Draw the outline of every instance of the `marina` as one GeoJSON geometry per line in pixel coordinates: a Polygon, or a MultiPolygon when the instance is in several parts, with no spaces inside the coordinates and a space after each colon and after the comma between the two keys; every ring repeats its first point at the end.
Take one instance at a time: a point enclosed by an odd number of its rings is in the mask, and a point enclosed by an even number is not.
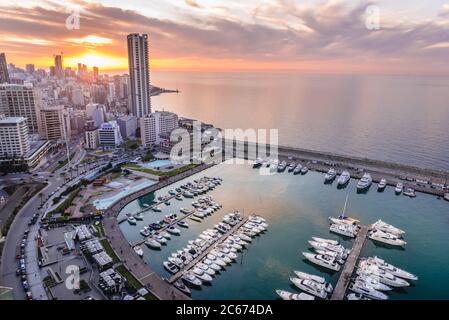
{"type": "MultiPolygon", "coordinates": [[[[447,295],[433,279],[433,275],[449,271],[444,263],[447,258],[440,247],[431,244],[449,242],[449,235],[446,230],[447,202],[437,200],[434,196],[422,194],[413,199],[403,196],[395,196],[394,189],[388,185],[383,193],[379,192],[373,187],[365,193],[356,193],[356,180],[352,178],[344,189],[337,188],[337,179],[331,184],[323,184],[324,174],[314,171],[310,172],[306,175],[295,175],[287,171],[269,176],[262,176],[248,165],[236,165],[220,164],[208,169],[196,176],[220,176],[223,180],[222,185],[209,193],[215,200],[223,205],[222,209],[199,224],[192,222],[189,228],[181,231],[181,235],[170,240],[162,251],[152,251],[144,246],[144,260],[160,277],[169,279],[172,275],[164,269],[163,262],[174,252],[178,250],[207,228],[211,228],[220,221],[223,215],[236,209],[242,212],[256,212],[266,218],[271,230],[262,237],[258,237],[251,243],[251,249],[244,252],[240,260],[218,277],[214,278],[212,285],[198,290],[192,290],[191,298],[196,299],[252,298],[259,299],[273,299],[278,298],[275,288],[297,294],[289,282],[289,276],[294,269],[322,276],[329,282],[337,286],[340,273],[330,273],[324,270],[317,272],[316,267],[298,258],[298,248],[290,243],[305,243],[313,237],[327,238],[337,240],[347,248],[352,248],[355,240],[328,233],[329,217],[341,215],[342,205],[349,193],[347,214],[361,221],[373,223],[380,219],[386,221],[407,231],[407,245],[405,250],[396,248],[372,241],[365,241],[359,257],[377,255],[396,265],[405,266],[420,277],[419,285],[411,290],[389,293],[389,299],[410,299],[419,298],[424,293],[431,297],[443,297],[447,295]],[[431,236],[420,231],[422,226],[433,231],[431,236]],[[429,256],[428,249],[431,245],[433,254],[429,256]],[[239,192],[235,193],[235,185],[239,185],[239,192]]],[[[188,206],[196,198],[173,202],[170,207],[163,208],[162,212],[144,216],[146,221],[138,222],[137,228],[122,223],[120,227],[131,244],[142,238],[137,231],[141,223],[148,224],[150,216],[153,220],[159,220],[167,214],[188,206]]],[[[122,211],[121,215],[127,212],[135,212],[145,204],[179,185],[175,184],[146,195],[126,206],[122,211]]],[[[193,176],[186,181],[197,177],[193,176]]]]}

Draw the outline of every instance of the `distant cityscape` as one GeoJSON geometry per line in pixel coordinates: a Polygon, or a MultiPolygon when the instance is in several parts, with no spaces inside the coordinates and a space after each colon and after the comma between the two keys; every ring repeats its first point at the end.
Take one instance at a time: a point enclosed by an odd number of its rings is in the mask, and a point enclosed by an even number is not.
{"type": "Polygon", "coordinates": [[[35,64],[29,63],[23,69],[11,63],[7,64],[7,54],[0,53],[0,167],[6,172],[26,171],[38,167],[49,151],[80,139],[87,150],[113,150],[127,141],[139,140],[142,147],[157,151],[170,152],[170,132],[182,124],[191,123],[190,119],[179,119],[177,114],[167,111],[152,111],[151,96],[167,91],[151,85],[148,49],[148,34],[133,33],[127,36],[129,74],[115,75],[102,74],[98,67],[94,65],[90,71],[85,64],[79,63],[76,70],[65,66],[63,53],[54,55],[54,65],[47,70],[35,68],[35,64]]]}

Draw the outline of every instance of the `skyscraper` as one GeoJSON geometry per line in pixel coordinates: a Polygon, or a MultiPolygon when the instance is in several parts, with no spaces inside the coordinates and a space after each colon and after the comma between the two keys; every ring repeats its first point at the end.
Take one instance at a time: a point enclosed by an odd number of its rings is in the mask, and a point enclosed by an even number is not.
{"type": "Polygon", "coordinates": [[[33,74],[35,71],[35,65],[33,64],[26,64],[26,72],[30,74],[33,74]]]}
{"type": "Polygon", "coordinates": [[[143,34],[134,33],[127,36],[128,54],[129,71],[131,86],[131,113],[135,116],[139,118],[143,117],[151,113],[150,86],[149,60],[148,47],[148,34],[143,34]]]}
{"type": "Polygon", "coordinates": [[[99,68],[95,66],[93,68],[93,79],[95,82],[98,78],[99,74],[99,68]]]}
{"type": "Polygon", "coordinates": [[[4,53],[0,53],[0,84],[5,82],[8,83],[10,82],[7,66],[6,57],[4,53]]]}
{"type": "Polygon", "coordinates": [[[60,55],[55,55],[54,61],[55,63],[55,76],[59,78],[62,78],[64,74],[63,65],[63,59],[62,54],[60,55]]]}

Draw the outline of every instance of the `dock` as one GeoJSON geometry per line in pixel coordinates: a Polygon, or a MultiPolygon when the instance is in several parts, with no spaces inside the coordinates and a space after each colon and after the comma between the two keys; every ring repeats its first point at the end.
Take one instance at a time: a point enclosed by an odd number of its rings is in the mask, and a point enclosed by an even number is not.
{"type": "Polygon", "coordinates": [[[228,236],[232,234],[243,225],[248,222],[248,218],[244,218],[244,219],[234,226],[227,232],[223,234],[212,244],[203,252],[177,273],[171,276],[168,280],[168,282],[172,284],[173,283],[177,280],[185,273],[193,267],[213,250],[217,244],[219,244],[225,240],[228,236]]]}
{"type": "Polygon", "coordinates": [[[343,300],[345,294],[356,264],[358,260],[360,253],[366,239],[369,230],[369,226],[361,226],[354,243],[354,245],[345,263],[342,271],[331,297],[331,300],[343,300]]]}

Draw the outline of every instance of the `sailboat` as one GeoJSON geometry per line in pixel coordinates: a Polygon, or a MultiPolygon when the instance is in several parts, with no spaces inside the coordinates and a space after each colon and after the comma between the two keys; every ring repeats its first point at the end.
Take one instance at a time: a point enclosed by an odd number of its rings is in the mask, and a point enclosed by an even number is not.
{"type": "Polygon", "coordinates": [[[329,218],[332,223],[337,223],[352,224],[356,224],[360,222],[359,220],[346,216],[347,203],[348,201],[349,193],[346,198],[342,214],[335,218],[331,217],[329,218]]]}

